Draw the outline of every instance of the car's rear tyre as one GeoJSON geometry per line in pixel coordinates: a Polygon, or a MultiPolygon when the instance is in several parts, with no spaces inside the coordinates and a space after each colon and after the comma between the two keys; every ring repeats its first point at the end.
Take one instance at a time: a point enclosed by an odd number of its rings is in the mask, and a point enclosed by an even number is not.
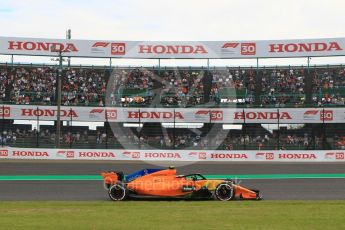
{"type": "Polygon", "coordinates": [[[228,201],[234,198],[234,189],[232,185],[228,183],[222,183],[218,185],[217,186],[215,190],[215,197],[217,200],[224,201],[228,201]]]}
{"type": "Polygon", "coordinates": [[[109,188],[108,193],[111,200],[116,201],[123,201],[123,200],[127,199],[128,195],[128,190],[125,185],[124,185],[120,183],[117,183],[115,184],[109,188]]]}

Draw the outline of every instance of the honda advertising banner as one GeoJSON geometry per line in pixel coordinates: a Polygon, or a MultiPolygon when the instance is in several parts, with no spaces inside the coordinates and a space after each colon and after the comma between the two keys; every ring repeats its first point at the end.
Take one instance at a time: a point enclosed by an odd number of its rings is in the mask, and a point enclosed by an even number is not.
{"type": "Polygon", "coordinates": [[[122,58],[165,58],[184,59],[188,58],[199,59],[211,59],[252,58],[307,57],[320,56],[345,56],[345,38],[300,39],[290,40],[258,40],[236,41],[231,40],[225,41],[133,41],[113,40],[109,41],[91,40],[76,40],[56,39],[34,38],[4,37],[0,37],[0,54],[54,56],[59,54],[55,51],[61,51],[61,56],[76,57],[122,58]]]}
{"type": "Polygon", "coordinates": [[[236,161],[248,162],[252,161],[259,162],[345,162],[345,151],[341,150],[311,150],[307,151],[291,150],[269,151],[271,150],[259,151],[233,151],[211,150],[144,150],[106,149],[45,149],[37,148],[33,149],[29,148],[18,148],[7,147],[3,148],[0,148],[0,159],[30,159],[63,160],[116,160],[139,161],[217,161],[221,162],[236,161]]]}
{"type": "MultiPolygon", "coordinates": [[[[199,123],[226,123],[231,124],[235,123],[239,124],[244,123],[274,123],[288,124],[307,123],[345,123],[345,111],[341,108],[295,108],[273,109],[258,108],[258,109],[210,108],[180,108],[176,109],[168,108],[145,108],[111,107],[91,107],[61,106],[61,120],[67,120],[91,122],[102,122],[106,121],[111,122],[152,122],[199,123]]],[[[35,120],[56,120],[57,116],[57,106],[51,106],[15,105],[0,105],[0,119],[35,120]]]]}

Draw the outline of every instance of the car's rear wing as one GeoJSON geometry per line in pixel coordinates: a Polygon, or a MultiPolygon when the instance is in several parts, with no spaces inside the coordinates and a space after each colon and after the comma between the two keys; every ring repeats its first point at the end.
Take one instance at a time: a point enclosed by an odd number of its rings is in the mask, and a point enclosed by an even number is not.
{"type": "Polygon", "coordinates": [[[113,185],[119,181],[124,181],[125,178],[123,172],[116,172],[112,171],[110,172],[102,172],[101,174],[103,178],[105,187],[108,189],[109,188],[113,185]]]}

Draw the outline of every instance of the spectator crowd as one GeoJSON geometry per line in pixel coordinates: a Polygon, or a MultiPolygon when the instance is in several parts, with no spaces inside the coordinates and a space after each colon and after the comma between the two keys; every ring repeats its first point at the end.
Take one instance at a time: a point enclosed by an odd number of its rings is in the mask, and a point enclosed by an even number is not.
{"type": "Polygon", "coordinates": [[[169,71],[164,71],[160,78],[162,86],[161,99],[160,101],[163,106],[177,106],[181,107],[194,106],[203,103],[204,91],[204,86],[202,82],[204,72],[199,70],[192,71],[180,70],[182,71],[174,70],[169,71]]]}
{"type": "MultiPolygon", "coordinates": [[[[115,106],[146,106],[181,107],[200,106],[204,104],[217,106],[242,105],[249,107],[255,106],[268,107],[303,107],[306,103],[306,94],[312,94],[312,106],[343,106],[345,102],[345,68],[341,66],[329,66],[327,67],[312,67],[309,71],[304,67],[291,67],[259,68],[261,69],[236,67],[222,68],[214,68],[207,70],[200,68],[166,68],[159,70],[152,68],[117,68],[112,71],[106,68],[97,68],[77,67],[65,68],[61,75],[62,83],[62,105],[99,106],[103,106],[107,104],[115,106]],[[308,86],[307,79],[308,75],[312,78],[308,86]]],[[[17,65],[12,67],[2,65],[0,69],[0,101],[16,104],[30,104],[51,105],[56,103],[57,89],[57,77],[59,73],[55,67],[42,66],[38,67],[17,65]]]]}

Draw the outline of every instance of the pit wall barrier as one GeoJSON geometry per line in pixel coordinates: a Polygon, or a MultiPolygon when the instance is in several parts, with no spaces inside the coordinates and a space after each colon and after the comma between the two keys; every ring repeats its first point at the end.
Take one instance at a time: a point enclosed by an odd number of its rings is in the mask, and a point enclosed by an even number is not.
{"type": "Polygon", "coordinates": [[[243,151],[203,150],[132,150],[118,149],[114,150],[96,149],[62,149],[28,148],[22,148],[2,147],[0,150],[0,159],[14,159],[47,160],[104,160],[147,161],[180,161],[213,162],[345,162],[345,150],[319,150],[315,151],[311,150],[305,151],[283,150],[271,151],[243,151]]]}

